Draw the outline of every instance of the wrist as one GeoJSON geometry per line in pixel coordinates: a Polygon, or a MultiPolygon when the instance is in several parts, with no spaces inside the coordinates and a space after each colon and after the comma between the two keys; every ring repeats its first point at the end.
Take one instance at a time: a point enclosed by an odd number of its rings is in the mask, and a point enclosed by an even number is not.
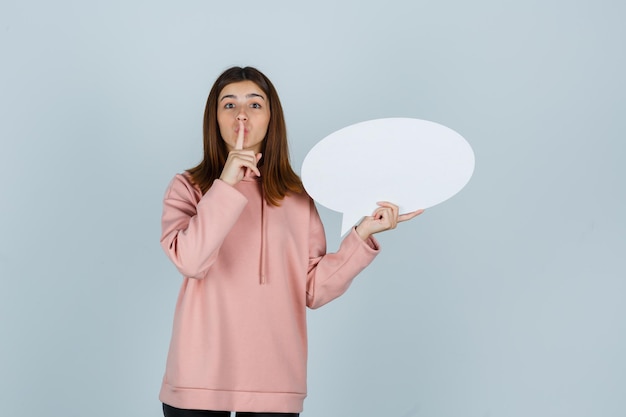
{"type": "Polygon", "coordinates": [[[363,230],[363,226],[359,225],[355,227],[355,230],[356,232],[363,241],[367,241],[369,238],[371,234],[371,233],[368,232],[363,230]]]}
{"type": "Polygon", "coordinates": [[[223,174],[218,178],[222,181],[231,186],[233,186],[237,183],[235,182],[237,181],[233,182],[232,179],[227,177],[227,176],[223,174]]]}

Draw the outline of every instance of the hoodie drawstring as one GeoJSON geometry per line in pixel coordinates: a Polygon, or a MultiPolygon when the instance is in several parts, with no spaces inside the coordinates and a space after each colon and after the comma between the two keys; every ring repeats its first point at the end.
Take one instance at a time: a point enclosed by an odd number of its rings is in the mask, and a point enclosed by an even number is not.
{"type": "Polygon", "coordinates": [[[266,207],[266,201],[262,185],[261,187],[262,200],[261,207],[261,248],[260,271],[260,285],[264,285],[267,283],[266,276],[266,240],[267,232],[266,207]]]}

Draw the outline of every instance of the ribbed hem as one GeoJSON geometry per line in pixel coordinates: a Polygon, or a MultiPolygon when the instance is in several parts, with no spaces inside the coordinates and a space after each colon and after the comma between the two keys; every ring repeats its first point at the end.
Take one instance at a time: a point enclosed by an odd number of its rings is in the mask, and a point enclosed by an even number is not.
{"type": "Polygon", "coordinates": [[[306,394],[302,393],[288,393],[232,391],[174,387],[164,382],[161,389],[159,397],[160,401],[173,407],[185,409],[254,412],[302,413],[303,404],[306,394]]]}

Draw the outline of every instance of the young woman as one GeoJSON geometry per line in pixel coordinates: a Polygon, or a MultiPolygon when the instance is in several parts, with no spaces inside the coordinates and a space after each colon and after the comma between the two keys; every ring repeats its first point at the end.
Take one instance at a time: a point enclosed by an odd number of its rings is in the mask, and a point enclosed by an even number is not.
{"type": "Polygon", "coordinates": [[[184,278],[176,306],[172,337],[160,396],[165,416],[229,416],[235,410],[238,416],[297,416],[301,411],[306,392],[306,368],[307,350],[306,307],[318,308],[344,293],[354,277],[372,261],[380,249],[372,234],[397,227],[397,223],[414,217],[422,211],[399,215],[396,205],[385,202],[346,236],[337,252],[327,254],[324,230],[313,201],[305,192],[299,178],[290,166],[285,124],[279,98],[270,80],[255,68],[232,67],[221,74],[210,91],[204,115],[204,160],[197,166],[174,177],[165,194],[162,221],[162,247],[184,278]]]}

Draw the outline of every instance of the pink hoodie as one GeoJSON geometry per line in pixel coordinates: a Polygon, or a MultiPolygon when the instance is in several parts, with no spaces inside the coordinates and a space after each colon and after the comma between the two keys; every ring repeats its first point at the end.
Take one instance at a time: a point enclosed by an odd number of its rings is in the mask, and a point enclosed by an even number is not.
{"type": "Polygon", "coordinates": [[[161,401],[176,408],[260,412],[301,412],[306,392],[306,368],[307,352],[306,307],[315,308],[322,306],[345,292],[354,277],[370,263],[379,251],[378,244],[372,237],[364,243],[354,230],[344,239],[337,253],[327,254],[324,230],[313,201],[305,194],[288,195],[279,207],[268,205],[264,200],[260,181],[248,176],[233,187],[217,179],[204,196],[190,181],[188,174],[179,174],[172,181],[165,195],[162,222],[162,247],[184,277],[176,305],[172,337],[160,397],[161,401]]]}

